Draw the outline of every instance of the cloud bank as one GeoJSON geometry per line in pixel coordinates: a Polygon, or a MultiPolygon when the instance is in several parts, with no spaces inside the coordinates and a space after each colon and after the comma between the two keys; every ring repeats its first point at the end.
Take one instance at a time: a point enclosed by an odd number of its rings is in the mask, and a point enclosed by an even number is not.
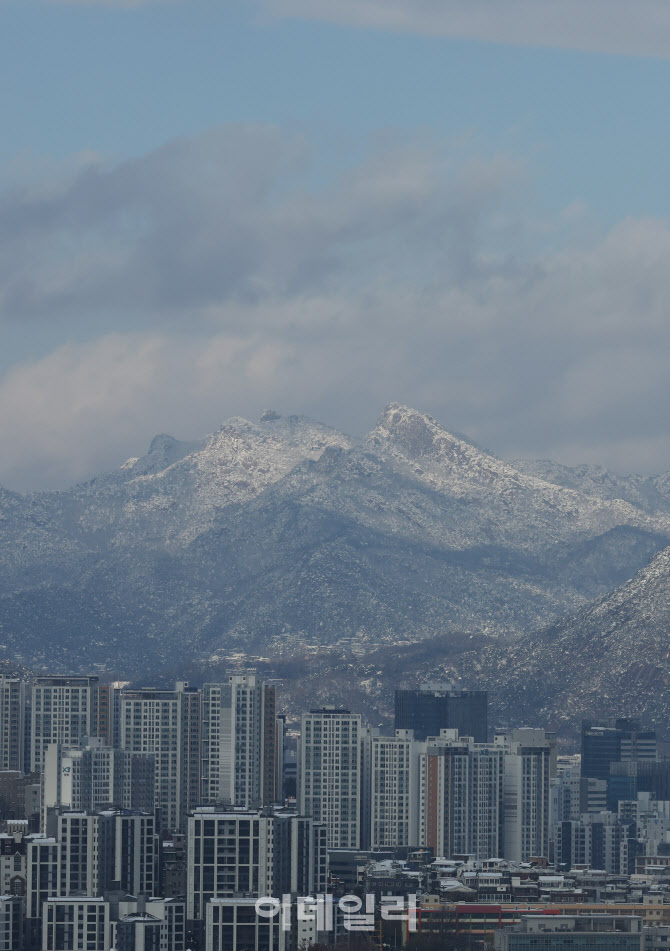
{"type": "Polygon", "coordinates": [[[527,170],[505,156],[480,157],[452,144],[385,142],[345,173],[328,177],[305,140],[270,127],[228,126],[191,139],[175,140],[148,155],[110,167],[93,158],[67,177],[13,186],[0,195],[0,321],[35,338],[58,335],[63,343],[45,356],[14,364],[0,381],[0,484],[20,488],[61,485],[139,454],[158,430],[188,438],[209,431],[231,414],[254,416],[270,405],[282,412],[306,412],[354,433],[364,431],[385,403],[394,398],[412,404],[503,454],[551,455],[568,462],[590,461],[638,472],[670,468],[666,407],[670,401],[667,370],[670,228],[656,219],[622,220],[610,233],[595,236],[580,226],[580,208],[570,208],[559,220],[547,221],[532,208],[527,170]]]}
{"type": "MultiPolygon", "coordinates": [[[[665,58],[670,57],[670,8],[665,0],[554,0],[455,0],[242,0],[253,18],[260,12],[272,17],[322,21],[345,26],[534,47],[564,48],[577,51],[665,58]]],[[[194,0],[42,0],[54,4],[128,8],[175,3],[188,4],[194,0]]]]}
{"type": "Polygon", "coordinates": [[[664,0],[576,0],[422,0],[267,0],[267,7],[274,15],[327,21],[339,24],[390,31],[469,39],[515,45],[565,48],[582,51],[668,58],[670,54],[670,8],[664,0]]]}

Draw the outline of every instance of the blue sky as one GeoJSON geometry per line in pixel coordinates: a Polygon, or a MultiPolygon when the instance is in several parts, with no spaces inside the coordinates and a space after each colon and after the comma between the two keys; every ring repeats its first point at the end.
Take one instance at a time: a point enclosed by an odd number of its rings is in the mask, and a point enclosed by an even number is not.
{"type": "Polygon", "coordinates": [[[631,27],[601,0],[584,0],[565,35],[550,22],[528,26],[528,0],[511,0],[503,27],[496,26],[488,0],[481,0],[482,19],[473,25],[459,2],[361,0],[349,15],[346,2],[269,0],[264,7],[244,0],[169,0],[136,4],[0,0],[0,117],[0,374],[0,438],[6,450],[0,481],[17,488],[63,484],[138,453],[158,428],[186,437],[212,429],[228,414],[252,415],[269,402],[283,412],[309,412],[350,430],[367,428],[387,398],[413,402],[453,428],[470,432],[500,453],[542,455],[644,471],[670,467],[663,356],[667,356],[665,252],[669,247],[667,186],[669,58],[660,38],[666,14],[654,0],[646,0],[648,31],[631,27]]]}
{"type": "Polygon", "coordinates": [[[248,121],[301,126],[323,153],[340,152],[333,161],[346,162],[363,138],[386,128],[450,137],[472,134],[484,150],[510,150],[532,163],[540,198],[555,209],[576,199],[586,201],[605,222],[627,214],[668,214],[670,193],[663,185],[670,139],[670,127],[665,121],[670,63],[662,59],[526,47],[400,33],[268,17],[245,0],[177,0],[134,7],[90,4],[2,0],[4,25],[0,38],[3,78],[0,100],[8,134],[2,137],[3,162],[30,157],[62,160],[78,152],[95,151],[116,159],[145,153],[173,136],[195,134],[216,123],[248,121]]]}

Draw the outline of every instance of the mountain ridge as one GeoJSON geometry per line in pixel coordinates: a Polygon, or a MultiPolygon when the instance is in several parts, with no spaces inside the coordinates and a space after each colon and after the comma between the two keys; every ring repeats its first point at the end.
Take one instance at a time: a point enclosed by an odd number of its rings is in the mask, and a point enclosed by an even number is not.
{"type": "Polygon", "coordinates": [[[242,648],[258,656],[294,657],[310,644],[329,650],[339,643],[358,643],[365,652],[440,638],[454,644],[463,637],[513,638],[534,633],[628,580],[659,550],[670,543],[670,513],[639,508],[627,500],[601,498],[524,472],[448,431],[432,417],[398,403],[390,403],[368,435],[357,440],[313,419],[267,411],[257,423],[233,416],[206,438],[188,441],[158,434],[142,457],[70,489],[24,496],[0,492],[0,568],[6,581],[0,600],[0,630],[5,652],[28,666],[115,669],[131,676],[147,668],[168,669],[187,651],[198,664],[242,648]]]}

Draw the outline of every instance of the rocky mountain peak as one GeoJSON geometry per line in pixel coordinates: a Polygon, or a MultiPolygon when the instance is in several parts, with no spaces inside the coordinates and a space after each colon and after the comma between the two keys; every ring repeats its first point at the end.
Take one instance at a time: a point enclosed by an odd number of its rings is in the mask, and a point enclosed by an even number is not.
{"type": "Polygon", "coordinates": [[[164,453],[169,451],[177,445],[177,440],[170,435],[162,433],[155,435],[151,441],[148,452],[151,454],[164,453]]]}
{"type": "Polygon", "coordinates": [[[416,457],[429,453],[433,449],[436,437],[442,434],[447,436],[446,430],[442,430],[431,416],[419,412],[411,408],[396,402],[392,402],[386,406],[378,420],[374,435],[392,440],[403,446],[408,453],[416,457]]]}

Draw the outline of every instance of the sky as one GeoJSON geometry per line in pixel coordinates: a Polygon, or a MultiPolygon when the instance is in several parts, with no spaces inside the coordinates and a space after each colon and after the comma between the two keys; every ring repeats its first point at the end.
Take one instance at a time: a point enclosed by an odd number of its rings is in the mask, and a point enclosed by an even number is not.
{"type": "Polygon", "coordinates": [[[670,5],[660,0],[354,0],[0,0],[0,485],[20,491],[63,487],[143,453],[157,431],[188,439],[213,431],[230,415],[256,419],[264,409],[311,415],[357,436],[371,428],[386,402],[405,402],[506,457],[531,456],[647,474],[669,470],[670,194],[668,183],[670,60],[670,5]]]}

